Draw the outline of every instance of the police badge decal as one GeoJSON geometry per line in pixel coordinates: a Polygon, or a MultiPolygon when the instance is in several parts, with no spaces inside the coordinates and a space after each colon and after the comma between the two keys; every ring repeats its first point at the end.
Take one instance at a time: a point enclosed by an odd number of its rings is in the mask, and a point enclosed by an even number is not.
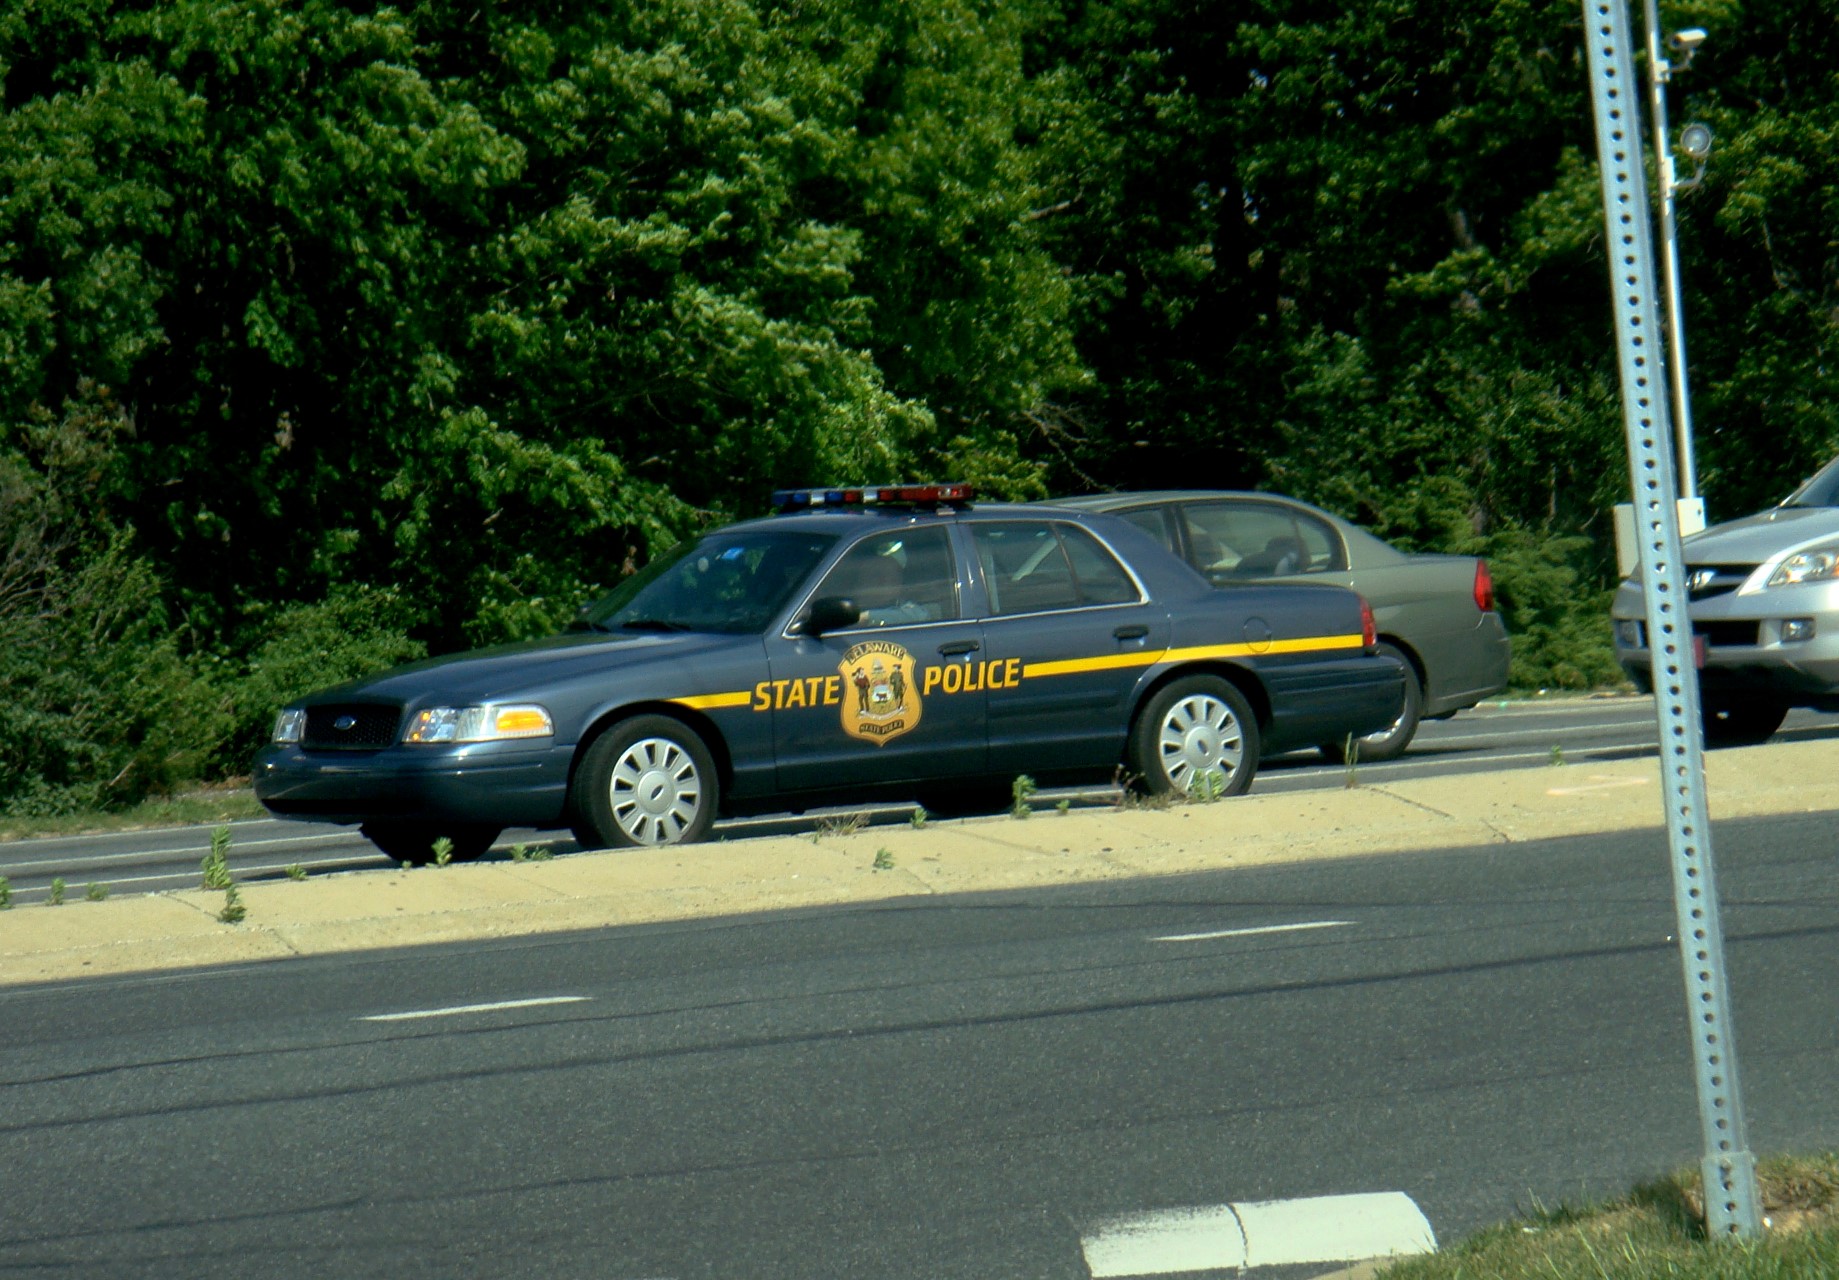
{"type": "Polygon", "coordinates": [[[842,729],[851,736],[881,745],[916,727],[921,719],[921,701],[917,689],[915,660],[903,646],[885,641],[866,641],[848,649],[838,667],[844,686],[841,713],[842,729]]]}

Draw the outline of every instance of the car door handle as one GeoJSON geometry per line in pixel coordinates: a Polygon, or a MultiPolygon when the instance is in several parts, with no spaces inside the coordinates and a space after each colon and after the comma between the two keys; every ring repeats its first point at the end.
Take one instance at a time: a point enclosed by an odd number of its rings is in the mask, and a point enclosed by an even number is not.
{"type": "Polygon", "coordinates": [[[1128,624],[1117,627],[1113,633],[1115,638],[1121,641],[1141,639],[1147,636],[1149,632],[1148,626],[1144,624],[1128,624]]]}
{"type": "Polygon", "coordinates": [[[977,640],[964,640],[946,643],[939,646],[938,652],[943,656],[949,657],[963,655],[967,655],[976,651],[981,647],[977,640]]]}

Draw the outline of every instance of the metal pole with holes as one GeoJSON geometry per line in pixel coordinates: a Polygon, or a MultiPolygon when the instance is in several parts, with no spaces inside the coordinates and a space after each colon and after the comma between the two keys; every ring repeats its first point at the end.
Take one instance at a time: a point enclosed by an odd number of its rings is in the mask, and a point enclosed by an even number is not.
{"type": "Polygon", "coordinates": [[[1707,1229],[1714,1236],[1756,1237],[1761,1230],[1752,1153],[1748,1145],[1739,1085],[1704,783],[1699,698],[1679,530],[1663,350],[1653,281],[1654,260],[1626,0],[1584,0],[1585,38],[1597,137],[1624,413],[1659,731],[1661,776],[1701,1118],[1707,1229]]]}

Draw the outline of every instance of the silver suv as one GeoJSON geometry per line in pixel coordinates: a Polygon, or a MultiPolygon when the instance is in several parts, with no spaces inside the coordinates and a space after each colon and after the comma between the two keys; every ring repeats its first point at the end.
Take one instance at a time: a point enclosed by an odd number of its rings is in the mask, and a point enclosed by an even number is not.
{"type": "MultiPolygon", "coordinates": [[[[1759,743],[1775,732],[1791,707],[1839,711],[1839,459],[1833,460],[1779,506],[1702,531],[1684,539],[1690,615],[1697,651],[1706,744],[1715,746],[1759,743]]],[[[1612,605],[1615,648],[1622,667],[1641,690],[1652,691],[1642,592],[1638,571],[1620,585],[1612,605]]]]}

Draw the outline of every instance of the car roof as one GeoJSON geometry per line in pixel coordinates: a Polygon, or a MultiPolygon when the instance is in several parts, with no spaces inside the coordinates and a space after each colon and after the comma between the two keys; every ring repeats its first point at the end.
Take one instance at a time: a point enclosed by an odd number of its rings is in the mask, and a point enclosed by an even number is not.
{"type": "Polygon", "coordinates": [[[1275,502],[1305,508],[1336,520],[1341,518],[1302,500],[1282,494],[1265,491],[1211,489],[1172,489],[1100,493],[1050,499],[1051,504],[1083,509],[1102,510],[1165,502],[1227,499],[1275,502]]]}
{"type": "Polygon", "coordinates": [[[814,527],[836,532],[860,530],[869,522],[914,523],[925,521],[972,522],[1017,518],[1038,520],[1051,513],[1080,520],[1107,513],[1096,507],[1051,502],[972,502],[941,505],[891,503],[871,506],[813,507],[761,516],[712,529],[711,533],[748,529],[787,527],[814,527]]]}

